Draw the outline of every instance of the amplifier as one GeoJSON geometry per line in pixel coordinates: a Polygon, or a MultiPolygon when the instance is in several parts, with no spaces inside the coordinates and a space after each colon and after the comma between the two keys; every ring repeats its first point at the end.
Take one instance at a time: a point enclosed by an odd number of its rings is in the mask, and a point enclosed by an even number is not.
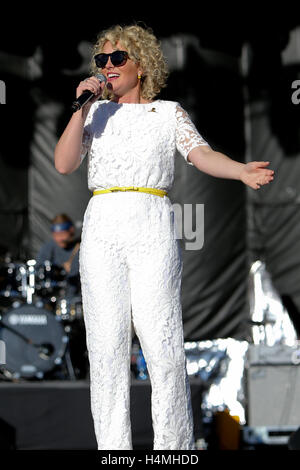
{"type": "Polygon", "coordinates": [[[288,426],[293,430],[295,426],[299,427],[300,423],[300,350],[296,347],[291,347],[283,345],[268,346],[262,345],[250,345],[248,349],[246,365],[246,372],[247,418],[247,425],[251,427],[259,427],[274,426],[278,429],[288,426]]]}

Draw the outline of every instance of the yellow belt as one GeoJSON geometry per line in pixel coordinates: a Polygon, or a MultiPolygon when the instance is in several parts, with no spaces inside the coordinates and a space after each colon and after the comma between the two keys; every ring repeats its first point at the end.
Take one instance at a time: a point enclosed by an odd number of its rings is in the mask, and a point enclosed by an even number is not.
{"type": "Polygon", "coordinates": [[[93,195],[96,195],[104,193],[108,193],[116,191],[135,191],[148,193],[160,196],[161,197],[165,197],[163,196],[167,195],[167,191],[159,189],[154,188],[150,188],[138,187],[130,186],[132,187],[112,187],[108,189],[101,190],[97,190],[93,191],[93,195]]]}

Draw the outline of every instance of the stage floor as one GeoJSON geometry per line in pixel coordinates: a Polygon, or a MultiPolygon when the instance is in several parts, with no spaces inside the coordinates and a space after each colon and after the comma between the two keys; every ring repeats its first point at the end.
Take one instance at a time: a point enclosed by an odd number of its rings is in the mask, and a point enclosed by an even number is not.
{"type": "MultiPolygon", "coordinates": [[[[85,380],[75,381],[32,381],[16,383],[0,381],[0,449],[35,450],[93,450],[97,449],[90,407],[90,400],[89,381],[85,380]]],[[[131,393],[131,417],[133,445],[134,449],[153,449],[153,435],[151,413],[151,385],[149,380],[132,380],[131,393]]],[[[201,437],[202,431],[201,407],[203,388],[202,381],[198,378],[190,377],[194,422],[195,439],[201,437]]]]}

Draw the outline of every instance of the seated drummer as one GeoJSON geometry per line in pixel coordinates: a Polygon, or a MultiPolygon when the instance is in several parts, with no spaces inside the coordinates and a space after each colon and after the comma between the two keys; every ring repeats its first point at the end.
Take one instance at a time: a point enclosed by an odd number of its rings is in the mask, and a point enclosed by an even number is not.
{"type": "Polygon", "coordinates": [[[66,272],[66,276],[68,284],[68,295],[76,295],[80,293],[79,259],[80,238],[75,238],[75,228],[71,219],[65,214],[57,214],[51,222],[52,239],[51,239],[42,245],[36,259],[36,267],[42,266],[45,261],[50,261],[52,265],[63,268],[66,272]]]}

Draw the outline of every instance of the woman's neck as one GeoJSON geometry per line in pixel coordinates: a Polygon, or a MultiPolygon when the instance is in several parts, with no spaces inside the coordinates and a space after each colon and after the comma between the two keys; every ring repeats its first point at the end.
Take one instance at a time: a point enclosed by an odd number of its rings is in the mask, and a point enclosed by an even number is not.
{"type": "Polygon", "coordinates": [[[139,91],[132,91],[132,92],[122,96],[113,95],[115,96],[110,100],[119,104],[126,103],[131,104],[129,103],[136,104],[143,104],[152,102],[149,100],[145,100],[141,95],[139,91]]]}

